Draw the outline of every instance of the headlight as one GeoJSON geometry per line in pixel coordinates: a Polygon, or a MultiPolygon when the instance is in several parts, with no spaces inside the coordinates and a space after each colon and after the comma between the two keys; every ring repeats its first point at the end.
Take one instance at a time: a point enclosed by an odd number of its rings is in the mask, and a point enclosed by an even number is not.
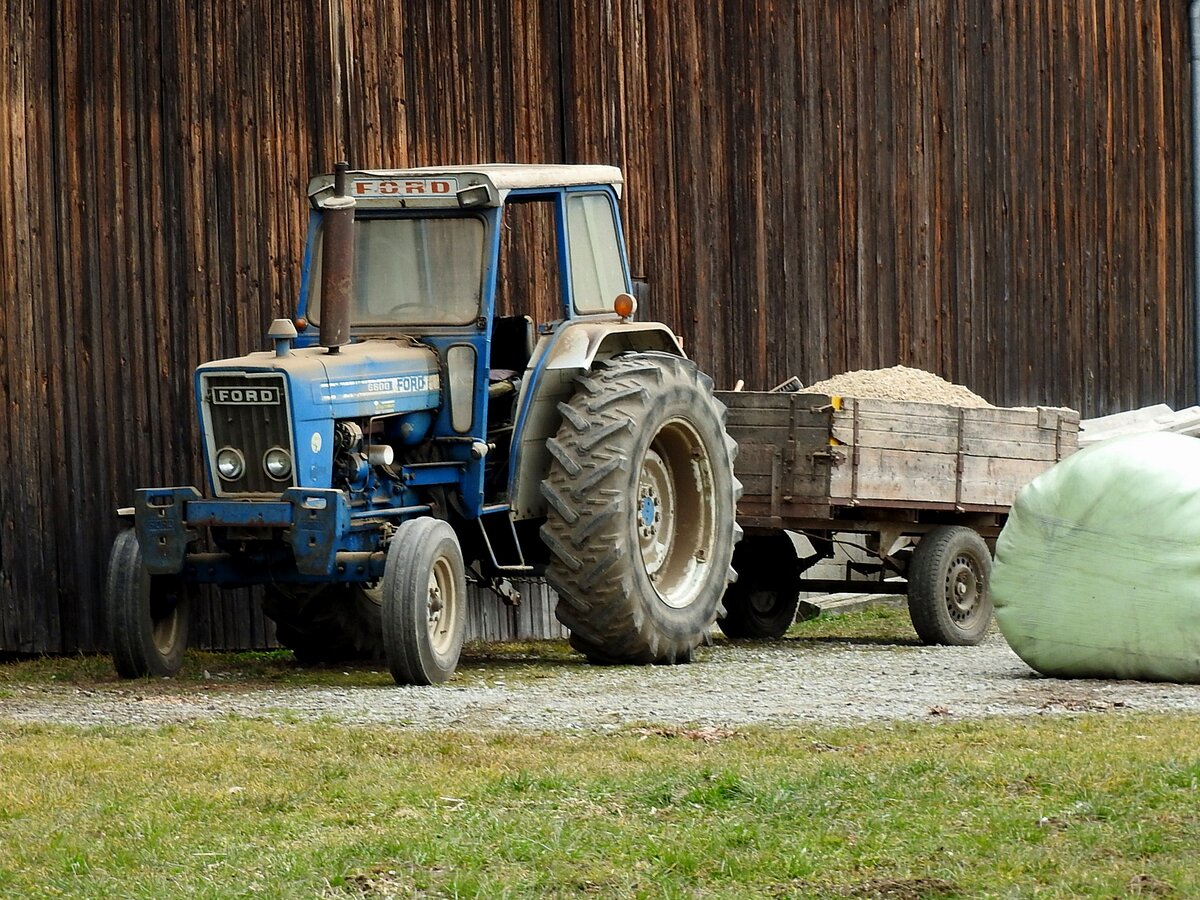
{"type": "Polygon", "coordinates": [[[237,449],[230,447],[224,447],[217,452],[216,459],[216,464],[219,475],[226,480],[233,481],[239,479],[245,471],[245,461],[242,453],[237,449]]]}
{"type": "Polygon", "coordinates": [[[280,481],[285,480],[289,477],[292,471],[292,461],[289,453],[281,447],[273,447],[266,452],[263,459],[264,470],[272,479],[280,481]]]}

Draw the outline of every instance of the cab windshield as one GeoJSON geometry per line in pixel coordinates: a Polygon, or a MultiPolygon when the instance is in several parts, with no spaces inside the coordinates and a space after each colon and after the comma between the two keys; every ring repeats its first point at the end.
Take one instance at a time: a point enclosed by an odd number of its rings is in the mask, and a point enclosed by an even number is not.
{"type": "MultiPolygon", "coordinates": [[[[483,279],[486,226],[482,217],[362,218],[355,220],[355,255],[353,301],[351,317],[353,326],[444,325],[467,325],[480,315],[483,279]]],[[[320,313],[322,233],[315,237],[308,287],[308,318],[319,326],[320,313]]]]}

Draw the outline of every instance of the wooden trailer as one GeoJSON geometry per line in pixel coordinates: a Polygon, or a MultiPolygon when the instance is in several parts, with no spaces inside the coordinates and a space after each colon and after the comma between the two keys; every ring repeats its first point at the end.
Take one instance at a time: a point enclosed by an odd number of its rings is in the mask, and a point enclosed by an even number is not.
{"type": "Polygon", "coordinates": [[[734,565],[740,576],[725,595],[726,616],[719,623],[729,637],[778,637],[792,624],[801,591],[906,593],[914,628],[925,643],[970,645],[982,640],[993,610],[986,592],[994,541],[1020,488],[1078,447],[1079,413],[1063,408],[965,408],[933,403],[851,398],[824,394],[738,391],[717,393],[728,408],[727,430],[741,446],[734,470],[744,485],[737,516],[746,533],[735,552],[734,565]],[[833,557],[835,547],[843,542],[865,549],[868,559],[846,562],[843,578],[806,578],[813,565],[833,557]],[[812,550],[798,551],[793,535],[803,536],[812,550]]]}

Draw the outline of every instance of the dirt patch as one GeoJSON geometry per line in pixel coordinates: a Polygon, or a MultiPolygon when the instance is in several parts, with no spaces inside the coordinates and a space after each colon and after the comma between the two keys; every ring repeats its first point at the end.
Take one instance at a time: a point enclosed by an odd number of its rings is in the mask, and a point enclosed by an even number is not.
{"type": "Polygon", "coordinates": [[[922,900],[934,897],[951,896],[958,893],[958,889],[949,882],[934,878],[919,878],[915,879],[887,879],[874,881],[849,888],[843,896],[859,898],[869,898],[883,900],[922,900]]]}

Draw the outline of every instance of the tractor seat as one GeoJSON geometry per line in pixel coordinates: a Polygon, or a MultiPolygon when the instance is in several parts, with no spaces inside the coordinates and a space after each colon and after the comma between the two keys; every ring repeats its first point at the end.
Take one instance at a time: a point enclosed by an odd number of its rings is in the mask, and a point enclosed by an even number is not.
{"type": "Polygon", "coordinates": [[[493,321],[489,376],[489,382],[504,381],[523,374],[532,356],[536,340],[534,324],[532,318],[526,315],[517,316],[497,316],[493,321]]]}

